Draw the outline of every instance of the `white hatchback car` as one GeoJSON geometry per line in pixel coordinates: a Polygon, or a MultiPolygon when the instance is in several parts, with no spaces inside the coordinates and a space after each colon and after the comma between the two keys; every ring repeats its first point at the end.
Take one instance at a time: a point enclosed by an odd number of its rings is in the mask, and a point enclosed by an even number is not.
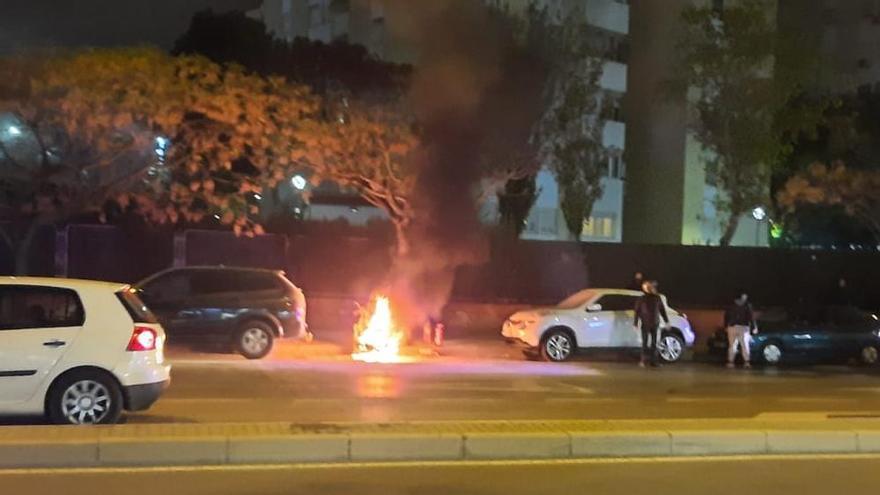
{"type": "Polygon", "coordinates": [[[146,409],[154,403],[170,382],[170,366],[164,362],[163,349],[166,334],[129,285],[69,279],[18,277],[0,277],[0,415],[46,415],[52,422],[62,424],[96,424],[117,422],[123,409],[132,411],[146,409]]]}
{"type": "MultiPolygon", "coordinates": [[[[516,312],[503,323],[502,335],[511,343],[522,343],[533,349],[537,349],[543,358],[552,361],[564,361],[570,358],[577,349],[639,349],[641,345],[641,333],[633,324],[635,302],[643,293],[636,291],[612,289],[586,289],[570,296],[554,307],[537,308],[516,312]]],[[[681,359],[685,348],[693,346],[696,337],[686,316],[668,306],[665,296],[661,296],[666,307],[669,324],[663,327],[658,342],[658,353],[663,361],[671,363],[681,359]]]]}

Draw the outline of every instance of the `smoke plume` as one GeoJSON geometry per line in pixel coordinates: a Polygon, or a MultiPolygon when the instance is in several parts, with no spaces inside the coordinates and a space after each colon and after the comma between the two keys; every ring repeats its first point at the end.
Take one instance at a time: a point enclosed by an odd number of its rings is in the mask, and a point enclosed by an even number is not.
{"type": "Polygon", "coordinates": [[[473,0],[436,0],[418,3],[401,0],[392,3],[391,16],[396,38],[413,44],[417,57],[414,76],[408,97],[423,137],[421,148],[415,157],[419,172],[414,203],[416,216],[410,230],[411,253],[396,260],[392,270],[392,288],[395,298],[410,310],[410,325],[429,317],[438,317],[451,292],[456,269],[462,265],[484,263],[489,255],[486,228],[480,223],[476,192],[485,173],[484,156],[490,147],[507,142],[516,147],[526,146],[531,126],[540,111],[542,72],[539,64],[523,54],[505,17],[492,12],[482,2],[473,0]]]}

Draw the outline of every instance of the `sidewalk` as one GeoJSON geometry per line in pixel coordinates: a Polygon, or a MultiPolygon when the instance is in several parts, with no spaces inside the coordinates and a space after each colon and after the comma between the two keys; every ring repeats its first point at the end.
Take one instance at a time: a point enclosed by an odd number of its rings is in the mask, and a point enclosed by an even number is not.
{"type": "Polygon", "coordinates": [[[346,423],[293,424],[289,423],[219,424],[149,424],[84,427],[29,426],[0,428],[0,468],[40,467],[143,466],[358,462],[592,458],[599,457],[648,457],[834,453],[839,454],[880,453],[880,419],[852,417],[799,419],[795,417],[745,420],[544,421],[415,422],[390,424],[346,423]]]}

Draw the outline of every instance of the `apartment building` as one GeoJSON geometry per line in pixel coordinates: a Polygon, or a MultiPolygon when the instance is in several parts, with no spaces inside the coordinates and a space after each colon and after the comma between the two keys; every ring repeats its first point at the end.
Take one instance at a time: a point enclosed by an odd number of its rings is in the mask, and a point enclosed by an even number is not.
{"type": "MultiPolygon", "coordinates": [[[[603,196],[594,204],[592,216],[584,219],[583,241],[620,242],[622,238],[624,181],[627,169],[624,159],[626,144],[626,125],[623,120],[621,106],[627,90],[628,66],[629,6],[627,0],[543,0],[543,4],[559,20],[568,15],[583,15],[603,59],[600,81],[601,99],[602,143],[607,150],[608,162],[602,182],[603,196]]],[[[289,40],[300,37],[329,42],[340,39],[364,45],[375,56],[389,61],[418,64],[418,55],[393,26],[395,22],[406,22],[395,18],[402,10],[388,8],[387,0],[263,0],[262,5],[248,14],[252,17],[262,20],[277,37],[289,40]]],[[[559,188],[553,173],[545,169],[538,174],[539,196],[527,222],[523,238],[549,240],[571,240],[559,206],[560,202],[559,188]]],[[[531,0],[506,0],[512,11],[524,10],[531,0]]]]}
{"type": "MultiPolygon", "coordinates": [[[[714,186],[711,170],[706,171],[712,154],[700,145],[688,128],[689,104],[685,98],[675,102],[662,90],[662,83],[672,77],[682,10],[698,1],[717,9],[723,9],[737,0],[631,0],[631,30],[630,85],[624,104],[627,114],[627,194],[623,203],[627,221],[624,225],[623,241],[629,243],[702,245],[717,245],[722,234],[720,220],[716,205],[720,191],[714,186]]],[[[769,244],[769,223],[764,205],[755,205],[753,213],[743,215],[731,243],[740,246],[765,246],[769,244]]],[[[776,8],[776,3],[768,3],[768,8],[776,8]]]]}

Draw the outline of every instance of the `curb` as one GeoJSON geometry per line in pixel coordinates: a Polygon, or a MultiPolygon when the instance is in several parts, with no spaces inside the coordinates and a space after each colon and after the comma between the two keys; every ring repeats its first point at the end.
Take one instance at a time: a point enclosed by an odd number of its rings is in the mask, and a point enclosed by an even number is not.
{"type": "Polygon", "coordinates": [[[615,458],[747,455],[812,454],[853,454],[880,453],[880,422],[845,423],[836,428],[834,422],[788,423],[784,427],[764,428],[762,423],[753,421],[725,422],[720,427],[711,421],[695,420],[691,424],[671,422],[668,428],[634,428],[626,422],[531,422],[405,423],[388,425],[326,424],[311,425],[289,424],[205,425],[128,425],[84,428],[68,427],[11,427],[0,430],[0,468],[97,467],[370,462],[615,458]]]}

